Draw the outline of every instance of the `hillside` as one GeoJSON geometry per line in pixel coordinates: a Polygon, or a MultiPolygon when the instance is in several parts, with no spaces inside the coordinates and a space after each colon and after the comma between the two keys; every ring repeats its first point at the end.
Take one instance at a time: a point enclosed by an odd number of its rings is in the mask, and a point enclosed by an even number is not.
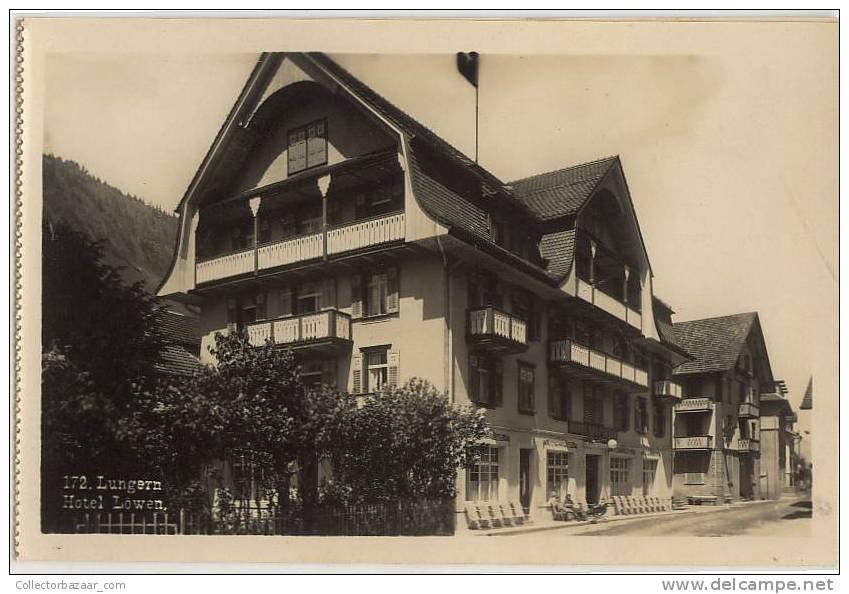
{"type": "Polygon", "coordinates": [[[43,155],[43,197],[44,221],[53,225],[64,223],[85,234],[91,239],[103,241],[106,264],[123,267],[123,278],[129,283],[141,280],[148,291],[153,292],[167,271],[172,257],[177,227],[177,217],[150,205],[135,197],[127,194],[93,176],[75,162],[48,155],[43,155]]]}

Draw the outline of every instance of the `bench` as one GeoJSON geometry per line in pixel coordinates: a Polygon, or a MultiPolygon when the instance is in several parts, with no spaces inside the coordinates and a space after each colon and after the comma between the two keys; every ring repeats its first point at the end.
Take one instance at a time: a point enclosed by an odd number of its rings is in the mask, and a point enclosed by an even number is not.
{"type": "Polygon", "coordinates": [[[523,508],[518,502],[510,501],[474,501],[465,503],[465,514],[469,528],[473,530],[495,528],[500,528],[530,524],[532,519],[525,513],[523,508]]]}
{"type": "Polygon", "coordinates": [[[687,498],[689,505],[700,505],[705,504],[718,505],[718,497],[714,495],[688,495],[687,498]]]}
{"type": "Polygon", "coordinates": [[[636,515],[669,511],[673,510],[672,500],[653,496],[644,496],[640,497],[626,496],[612,496],[613,504],[616,515],[636,515]]]}

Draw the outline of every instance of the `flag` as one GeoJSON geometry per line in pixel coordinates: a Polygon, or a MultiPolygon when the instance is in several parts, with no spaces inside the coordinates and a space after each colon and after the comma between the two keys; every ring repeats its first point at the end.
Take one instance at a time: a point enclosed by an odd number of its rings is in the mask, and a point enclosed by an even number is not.
{"type": "Polygon", "coordinates": [[[808,410],[812,409],[812,398],[813,394],[812,385],[812,377],[811,377],[805,392],[800,408],[802,410],[808,410]]]}
{"type": "Polygon", "coordinates": [[[479,57],[478,52],[470,52],[466,53],[462,52],[457,52],[457,68],[461,75],[471,84],[477,88],[478,86],[479,57]]]}

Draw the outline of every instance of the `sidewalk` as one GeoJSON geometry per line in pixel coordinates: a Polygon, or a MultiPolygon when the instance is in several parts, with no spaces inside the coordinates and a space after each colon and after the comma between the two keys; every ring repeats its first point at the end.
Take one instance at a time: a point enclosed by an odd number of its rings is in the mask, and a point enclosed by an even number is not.
{"type": "Polygon", "coordinates": [[[738,501],[727,504],[687,506],[687,509],[622,516],[610,515],[596,523],[588,522],[542,520],[529,525],[481,530],[472,530],[462,532],[471,536],[495,536],[521,534],[544,531],[559,530],[567,534],[580,534],[593,531],[610,523],[617,522],[625,523],[658,517],[681,516],[710,513],[716,513],[733,509],[767,503],[774,503],[774,500],[758,500],[756,501],[738,501]]]}

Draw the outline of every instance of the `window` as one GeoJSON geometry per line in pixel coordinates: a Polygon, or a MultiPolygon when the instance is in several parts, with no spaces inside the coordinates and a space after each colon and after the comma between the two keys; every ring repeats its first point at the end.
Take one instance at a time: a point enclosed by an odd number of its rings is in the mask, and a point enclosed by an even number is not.
{"type": "Polygon", "coordinates": [[[383,349],[365,352],[367,367],[365,393],[376,392],[382,389],[388,380],[388,364],[387,351],[383,349]]]}
{"type": "Polygon", "coordinates": [[[321,120],[290,130],[288,136],[288,174],[291,175],[312,167],[323,165],[327,163],[326,121],[321,120]]]}
{"type": "Polygon", "coordinates": [[[386,273],[374,273],[367,276],[366,311],[367,315],[372,316],[379,315],[387,313],[388,277],[386,273]]]}
{"type": "Polygon", "coordinates": [[[660,403],[654,403],[654,433],[655,437],[661,438],[665,436],[666,407],[660,403]]]}
{"type": "Polygon", "coordinates": [[[321,292],[319,287],[315,284],[310,283],[301,286],[297,299],[296,310],[298,314],[304,314],[315,313],[320,310],[320,304],[321,292]]]}
{"type": "Polygon", "coordinates": [[[551,495],[552,493],[561,498],[568,492],[568,456],[567,452],[550,451],[547,454],[547,489],[546,494],[551,495]]]}
{"type": "Polygon", "coordinates": [[[306,388],[316,388],[323,384],[333,387],[336,383],[335,379],[336,375],[336,360],[328,359],[326,360],[312,360],[304,362],[300,368],[300,378],[306,388]]]}
{"type": "Polygon", "coordinates": [[[529,364],[518,362],[518,410],[522,413],[534,413],[534,367],[529,364]]]}
{"type": "Polygon", "coordinates": [[[495,407],[501,405],[502,383],[502,364],[500,360],[493,356],[474,354],[470,354],[470,369],[469,396],[472,401],[485,406],[495,407]]]}
{"type": "Polygon", "coordinates": [[[648,403],[646,397],[638,397],[636,403],[637,404],[635,413],[635,430],[640,433],[648,433],[648,403]]]}
{"type": "Polygon", "coordinates": [[[631,459],[617,456],[610,457],[610,477],[611,495],[616,496],[627,496],[631,495],[630,475],[631,459]]]}
{"type": "Polygon", "coordinates": [[[630,401],[628,395],[623,392],[618,392],[615,394],[614,407],[614,428],[619,431],[623,432],[628,431],[629,427],[630,409],[630,401]]]}
{"type": "Polygon", "coordinates": [[[655,459],[644,459],[643,462],[643,489],[642,487],[643,496],[653,496],[653,489],[657,468],[658,461],[655,459]]]}
{"type": "Polygon", "coordinates": [[[399,312],[399,297],[397,271],[396,267],[361,274],[356,274],[351,277],[352,311],[352,318],[356,319],[364,317],[372,317],[399,312]]]}
{"type": "Polygon", "coordinates": [[[231,465],[233,481],[233,498],[238,501],[257,501],[265,498],[265,491],[264,487],[267,483],[264,469],[267,465],[267,456],[260,452],[238,448],[231,459],[231,465]]]}
{"type": "Polygon", "coordinates": [[[497,447],[484,446],[475,449],[479,460],[467,470],[466,501],[493,501],[498,500],[499,462],[499,451],[497,447]]]}
{"type": "Polygon", "coordinates": [[[549,414],[552,418],[560,420],[568,420],[571,416],[571,386],[565,381],[564,381],[556,372],[549,372],[549,414]]]}

